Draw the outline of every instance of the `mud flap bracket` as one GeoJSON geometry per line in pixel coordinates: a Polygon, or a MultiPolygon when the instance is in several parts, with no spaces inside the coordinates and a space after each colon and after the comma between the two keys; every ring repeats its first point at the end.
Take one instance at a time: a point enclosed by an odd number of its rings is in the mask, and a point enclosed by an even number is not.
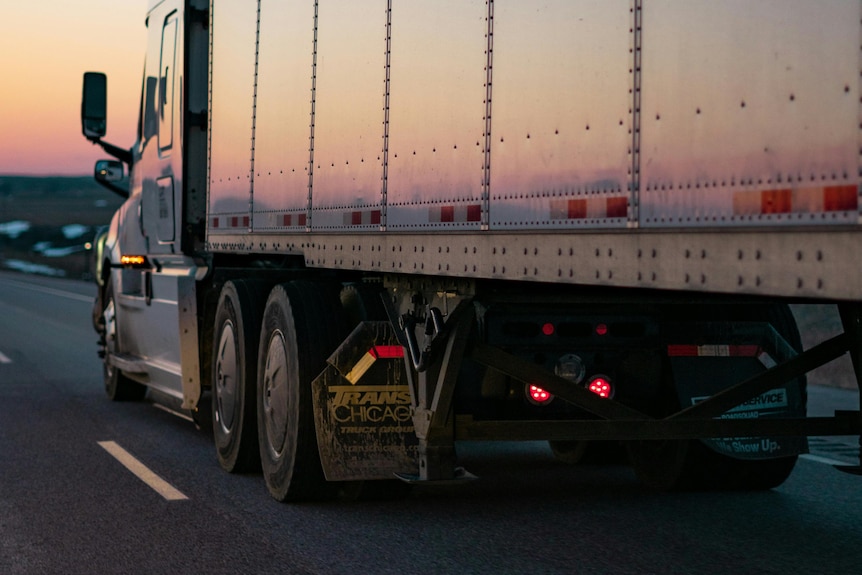
{"type": "Polygon", "coordinates": [[[422,366],[416,366],[415,355],[411,353],[411,363],[415,370],[407,368],[410,375],[411,409],[416,436],[419,442],[418,453],[419,473],[415,476],[399,474],[399,478],[410,483],[427,482],[441,483],[461,482],[475,479],[474,475],[456,466],[454,443],[455,432],[454,427],[453,394],[468,338],[472,327],[474,307],[471,300],[465,299],[459,303],[443,326],[441,315],[434,320],[434,338],[423,356],[422,366]]]}

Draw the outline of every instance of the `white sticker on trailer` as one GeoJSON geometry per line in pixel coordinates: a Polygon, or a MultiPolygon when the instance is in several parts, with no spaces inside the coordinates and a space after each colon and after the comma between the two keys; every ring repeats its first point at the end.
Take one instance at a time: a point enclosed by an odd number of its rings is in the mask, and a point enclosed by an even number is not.
{"type": "MultiPolygon", "coordinates": [[[[759,411],[765,409],[780,409],[787,408],[789,404],[787,396],[787,391],[784,389],[774,389],[749,400],[727,411],[726,414],[745,412],[759,411]]],[[[691,399],[693,405],[709,399],[709,396],[695,397],[691,399]]]]}

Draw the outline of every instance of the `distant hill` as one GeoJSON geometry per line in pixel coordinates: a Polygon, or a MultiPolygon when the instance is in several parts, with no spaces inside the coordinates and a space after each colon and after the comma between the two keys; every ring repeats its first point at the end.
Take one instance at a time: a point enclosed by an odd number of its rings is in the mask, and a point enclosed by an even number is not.
{"type": "Polygon", "coordinates": [[[70,194],[91,193],[104,188],[97,184],[92,176],[10,176],[0,175],[0,194],[10,194],[15,195],[23,193],[56,194],[70,194]]]}
{"type": "Polygon", "coordinates": [[[124,200],[97,184],[91,176],[70,177],[14,176],[0,176],[0,268],[18,269],[71,277],[88,277],[90,272],[88,245],[99,227],[109,224],[113,214],[124,200]]]}
{"type": "Polygon", "coordinates": [[[84,225],[102,225],[108,223],[113,212],[121,205],[123,200],[100,185],[90,176],[69,177],[65,176],[53,177],[31,176],[0,176],[0,223],[18,220],[28,221],[34,226],[60,226],[73,223],[84,225]]]}

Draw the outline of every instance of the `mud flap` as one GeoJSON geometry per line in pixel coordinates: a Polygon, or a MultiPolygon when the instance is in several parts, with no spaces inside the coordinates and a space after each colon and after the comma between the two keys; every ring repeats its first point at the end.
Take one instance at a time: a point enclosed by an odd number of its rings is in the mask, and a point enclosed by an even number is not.
{"type": "MultiPolygon", "coordinates": [[[[674,334],[673,342],[667,348],[680,406],[685,407],[693,405],[728,387],[760,373],[795,356],[797,352],[767,323],[713,323],[699,324],[674,324],[669,331],[674,334]]],[[[805,418],[806,414],[806,393],[804,379],[800,378],[768,391],[727,411],[721,419],[805,418]]],[[[702,440],[704,444],[719,453],[738,459],[760,460],[791,456],[809,452],[807,437],[735,437],[702,440]]]]}
{"type": "Polygon", "coordinates": [[[418,441],[413,429],[410,395],[403,350],[388,322],[362,322],[328,360],[327,368],[312,382],[316,431],[322,465],[327,481],[390,479],[397,473],[416,472],[418,441]]]}

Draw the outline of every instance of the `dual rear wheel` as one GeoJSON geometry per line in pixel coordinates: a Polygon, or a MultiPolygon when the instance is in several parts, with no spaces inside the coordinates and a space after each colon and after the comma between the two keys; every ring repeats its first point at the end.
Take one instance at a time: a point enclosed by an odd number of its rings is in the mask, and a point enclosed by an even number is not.
{"type": "Polygon", "coordinates": [[[257,423],[255,413],[256,370],[261,314],[261,297],[265,294],[260,283],[247,280],[228,281],[222,288],[215,317],[215,330],[212,373],[212,419],[214,439],[219,463],[226,471],[239,473],[254,471],[260,467],[260,460],[257,447],[257,423]]]}
{"type": "Polygon", "coordinates": [[[269,493],[279,501],[323,499],[336,495],[337,485],[326,482],[319,458],[313,413],[312,381],[324,368],[327,357],[344,337],[344,329],[338,294],[326,286],[304,281],[295,281],[276,286],[270,293],[265,307],[260,335],[261,347],[258,360],[257,397],[258,436],[263,473],[269,493]]]}
{"type": "Polygon", "coordinates": [[[219,462],[229,472],[262,470],[269,492],[278,501],[321,499],[334,495],[338,485],[326,482],[320,463],[313,417],[312,381],[324,368],[327,357],[344,337],[343,317],[337,291],[329,286],[308,281],[294,281],[275,286],[269,293],[264,307],[265,285],[237,279],[224,285],[217,307],[214,338],[213,379],[213,427],[219,462]]]}

